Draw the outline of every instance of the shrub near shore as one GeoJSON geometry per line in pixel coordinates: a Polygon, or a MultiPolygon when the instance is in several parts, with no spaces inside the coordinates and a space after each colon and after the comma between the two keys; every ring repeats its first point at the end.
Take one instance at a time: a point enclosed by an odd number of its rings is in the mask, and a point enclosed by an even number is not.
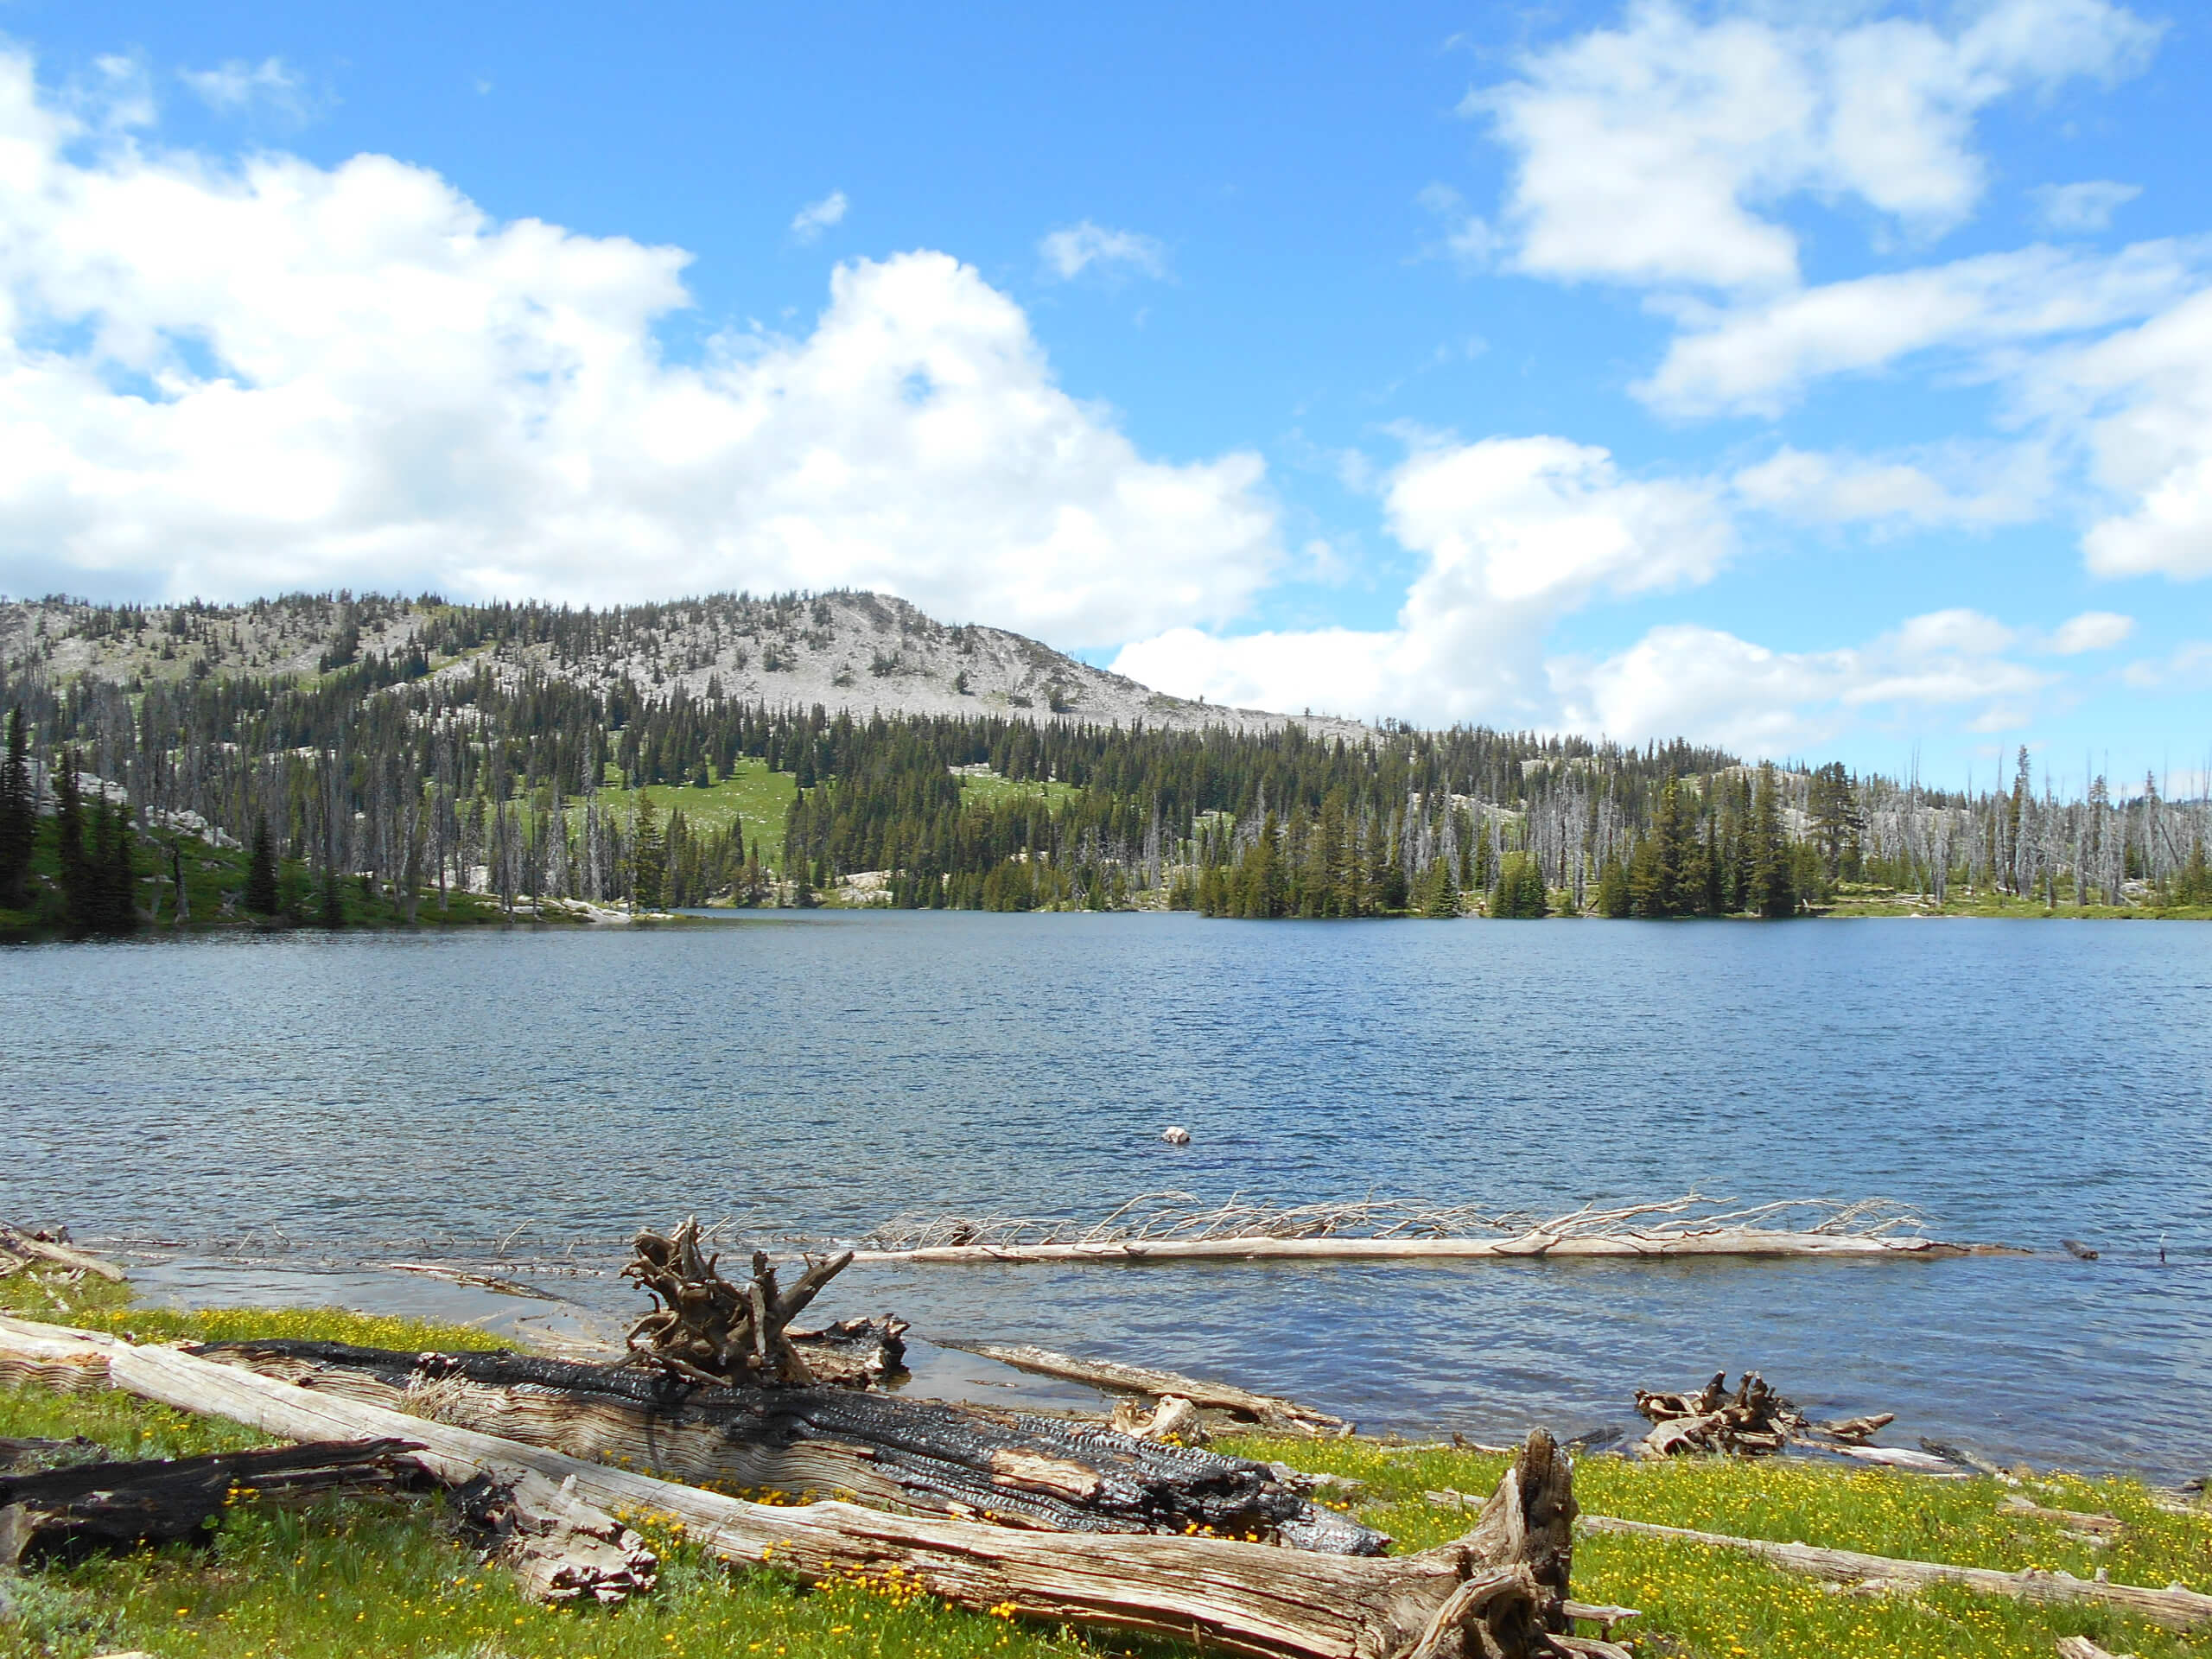
{"type": "MultiPolygon", "coordinates": [[[[522,1601],[505,1572],[478,1564],[434,1497],[327,1503],[299,1513],[235,1508],[206,1549],[172,1548],[33,1571],[9,1585],[17,1618],[0,1625],[0,1659],[72,1659],[136,1648],[171,1659],[306,1659],[373,1652],[422,1659],[621,1659],[677,1655],[806,1659],[911,1654],[944,1659],[1188,1653],[1187,1647],[1039,1627],[948,1606],[893,1577],[809,1587],[770,1573],[733,1571],[645,1522],[664,1567],[660,1590],[617,1610],[552,1611],[522,1601]]],[[[2115,1514],[2125,1528],[2111,1548],[2095,1551],[2048,1522],[1999,1513],[2002,1485],[1797,1463],[1694,1460],[1652,1465],[1589,1456],[1577,1467],[1577,1497],[1588,1513],[1971,1566],[2061,1568],[2086,1578],[2102,1566],[2117,1582],[2212,1589],[2212,1513],[2169,1514],[2139,1481],[2055,1475],[2029,1489],[2039,1504],[2115,1514]]],[[[1872,1659],[1939,1655],[2049,1659],[2059,1635],[2081,1634],[2149,1659],[2208,1651],[2201,1643],[2095,1609],[2000,1601],[1943,1587],[1891,1598],[1855,1597],[1730,1554],[1656,1540],[1597,1534],[1577,1541],[1576,1593],[1642,1610],[1620,1632],[1638,1654],[1690,1659],[1872,1659]]],[[[162,1340],[306,1336],[405,1350],[493,1346],[482,1331],[327,1310],[161,1311],[132,1306],[126,1288],[25,1272],[0,1282],[0,1306],[21,1315],[162,1340]]],[[[1364,1481],[1361,1517],[1393,1533],[1402,1552],[1446,1541],[1468,1526],[1467,1513],[1430,1495],[1488,1492],[1505,1461],[1468,1451],[1394,1451],[1373,1442],[1252,1439],[1221,1448],[1364,1481]]],[[[186,1455],[262,1443],[254,1431],[114,1393],[73,1396],[0,1388],[0,1437],[84,1436],[124,1457],[186,1455]]]]}

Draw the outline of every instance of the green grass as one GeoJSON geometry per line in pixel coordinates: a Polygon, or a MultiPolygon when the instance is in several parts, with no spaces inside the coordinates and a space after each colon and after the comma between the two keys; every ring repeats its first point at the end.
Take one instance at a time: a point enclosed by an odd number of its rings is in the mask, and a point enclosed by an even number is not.
{"type": "Polygon", "coordinates": [[[1026,797],[1040,800],[1053,810],[1080,792],[1074,785],[1055,781],[1011,779],[995,772],[961,774],[963,798],[979,804],[998,807],[1026,797]]]}
{"type": "MultiPolygon", "coordinates": [[[[240,907],[226,915],[224,899],[241,900],[245,893],[249,853],[184,836],[181,858],[191,931],[299,924],[251,917],[240,907]]],[[[31,873],[33,906],[22,911],[0,909],[0,934],[49,931],[58,928],[63,912],[59,884],[59,829],[54,818],[40,819],[31,873]]],[[[156,912],[154,924],[140,928],[140,938],[174,931],[175,899],[167,836],[135,838],[138,907],[156,912]]],[[[417,907],[416,925],[476,925],[504,922],[495,899],[453,892],[442,911],[433,889],[425,893],[417,907]]],[[[340,906],[347,927],[385,928],[405,925],[397,902],[353,878],[339,882],[340,906]]],[[[280,865],[280,892],[295,913],[310,925],[319,918],[321,893],[305,865],[288,860],[280,865]]]]}
{"type": "MultiPolygon", "coordinates": [[[[2158,1587],[2175,1582],[2212,1592],[2212,1510],[2177,1516],[2158,1510],[2140,1482],[2057,1475],[2021,1491],[2042,1507],[2113,1513],[2126,1524],[2113,1548],[2100,1551],[2069,1539],[2057,1524],[1998,1512],[2007,1489],[1993,1480],[1938,1481],[1891,1470],[1839,1470],[1810,1463],[1699,1459],[1651,1465],[1595,1456],[1578,1462],[1574,1491],[1583,1511],[1679,1527],[1967,1566],[2062,1569],[2087,1579],[2102,1566],[2115,1581],[2158,1587]]],[[[1579,1536],[1573,1579],[1578,1598],[1636,1607],[1643,1616],[1621,1627],[1640,1653],[1714,1659],[1917,1659],[1935,1656],[2049,1659],[2060,1635],[2086,1634],[2110,1650],[2158,1659],[2209,1650],[2156,1626],[2086,1606],[2040,1606],[1941,1587],[1891,1599],[1834,1594],[1822,1581],[1784,1573],[1738,1553],[1611,1534],[1579,1536]]],[[[1426,1491],[1455,1490],[1479,1501],[1494,1488],[1507,1460],[1464,1451],[1387,1454],[1370,1443],[1249,1440],[1223,1444],[1221,1449],[1351,1476],[1369,1484],[1360,1517],[1391,1534],[1400,1552],[1432,1547],[1466,1531],[1471,1515],[1425,1502],[1426,1491]]]]}
{"type": "Polygon", "coordinates": [[[2135,919],[2212,920],[2212,906],[2104,905],[2076,906],[2068,887],[2062,887],[2056,907],[2048,906],[2041,897],[2024,898],[1989,889],[1967,890],[1954,885],[1942,906],[1920,902],[1921,895],[1868,883],[1841,883],[1826,912],[1835,918],[1878,918],[1923,914],[1945,917],[2126,920],[2135,919]]]}
{"type": "MultiPolygon", "coordinates": [[[[728,1567],[671,1533],[646,1529],[664,1563],[661,1589],[620,1609],[547,1610],[522,1602],[505,1573],[478,1563],[435,1496],[332,1503],[294,1514],[245,1505],[230,1511],[207,1544],[34,1570],[10,1586],[19,1619],[0,1625],[0,1659],[74,1659],[135,1647],[172,1659],[313,1659],[369,1652],[420,1659],[643,1659],[643,1656],[758,1656],[758,1659],[1082,1659],[1114,1653],[1190,1654],[1190,1648],[1090,1637],[963,1611],[883,1580],[808,1587],[770,1573],[728,1567]]],[[[2051,1523],[1999,1512],[2006,1489],[1992,1480],[1938,1482],[1890,1471],[1699,1459],[1651,1466],[1597,1456],[1579,1463],[1575,1492],[1585,1511],[1716,1531],[2011,1570],[2034,1565],[2135,1584],[2212,1590],[2212,1512],[2165,1514],[2139,1482],[2053,1475],[2020,1490],[2043,1506],[2112,1512],[2126,1524],[2110,1550],[2090,1550],[2051,1523]]],[[[1732,1553],[1599,1533],[1577,1541],[1576,1594],[1642,1610],[1619,1633],[1652,1659],[2049,1659],[2059,1635],[2084,1634],[2111,1650],[2162,1659],[2209,1650],[2169,1632],[2088,1607],[2037,1606],[1941,1587],[1893,1599],[1847,1596],[1732,1553]]],[[[327,1310],[173,1312],[134,1307],[127,1287],[23,1274],[0,1281],[0,1308],[148,1338],[317,1337],[406,1350],[493,1345],[480,1330],[327,1310]]],[[[1468,1529],[1471,1514],[1426,1501],[1426,1492],[1452,1489],[1478,1500],[1494,1487],[1506,1460],[1467,1451],[1389,1453],[1375,1443],[1253,1439],[1223,1443],[1222,1450],[1357,1478],[1369,1488],[1357,1513],[1394,1535],[1400,1554],[1441,1544],[1468,1529]]],[[[117,1394],[72,1395],[0,1387],[0,1436],[91,1437],[124,1456],[185,1455],[257,1443],[251,1430],[117,1394]]]]}
{"type": "MultiPolygon", "coordinates": [[[[798,791],[793,773],[772,772],[763,759],[740,756],[734,772],[705,788],[685,785],[646,785],[639,792],[611,785],[599,792],[600,811],[617,813],[626,821],[634,794],[640,793],[652,801],[664,826],[671,810],[680,808],[694,831],[721,831],[741,818],[747,848],[759,844],[762,862],[780,867],[787,811],[798,791]]],[[[569,810],[580,823],[582,807],[571,802],[569,810]]]]}

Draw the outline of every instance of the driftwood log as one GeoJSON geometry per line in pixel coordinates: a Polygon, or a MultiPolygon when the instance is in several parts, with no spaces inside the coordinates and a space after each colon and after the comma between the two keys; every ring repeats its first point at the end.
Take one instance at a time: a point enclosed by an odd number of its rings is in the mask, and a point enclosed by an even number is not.
{"type": "Polygon", "coordinates": [[[831,1388],[702,1388],[670,1375],[499,1353],[411,1354],[299,1340],[214,1344],[194,1350],[203,1357],[309,1388],[554,1450],[685,1480],[785,1495],[843,1494],[880,1507],[1042,1529],[1102,1533],[1199,1531],[1344,1554],[1380,1554],[1388,1539],[1296,1491],[1266,1465],[1065,1422],[831,1388]]]}
{"type": "MultiPolygon", "coordinates": [[[[806,1386],[823,1379],[795,1344],[787,1327],[826,1285],[854,1259],[852,1252],[807,1259],[803,1272],[788,1288],[779,1287],[776,1269],[765,1252],[751,1253],[751,1281],[741,1286],[717,1272],[719,1255],[706,1254],[696,1217],[689,1217],[666,1235],[642,1230],[633,1238],[633,1257],[621,1272],[654,1298],[655,1308],[634,1325],[628,1337],[632,1363],[657,1368],[697,1383],[806,1386]]],[[[893,1343],[905,1327],[887,1319],[893,1343]]],[[[894,1370],[902,1348],[889,1357],[894,1370]]]]}
{"type": "Polygon", "coordinates": [[[1352,1433],[1356,1425],[1290,1400],[1262,1395],[1229,1385],[1212,1383],[1165,1370],[1103,1360],[1084,1359],[1027,1345],[976,1344],[949,1344],[1022,1370],[1086,1384],[1106,1391],[1141,1395],[1159,1401],[1179,1396],[1202,1410],[1214,1410],[1274,1432],[1319,1436],[1344,1436],[1352,1433]]]}
{"type": "Polygon", "coordinates": [[[1913,1587],[1947,1583],[1962,1586],[1976,1592],[2037,1602],[2100,1604],[2170,1628],[2187,1630],[2212,1624],[2212,1598],[2177,1584],[2162,1590],[2076,1578],[2065,1573],[2030,1569],[2016,1573],[1922,1561],[1698,1531],[1606,1516],[1587,1516],[1581,1522],[1586,1529],[1670,1540],[1751,1554],[1783,1569],[1842,1583],[1884,1584],[1913,1587]]]}
{"type": "Polygon", "coordinates": [[[1923,1471],[1961,1472],[1951,1460],[1932,1452],[1870,1446],[1871,1437],[1896,1419],[1887,1413],[1815,1424],[1755,1372],[1746,1371],[1732,1395],[1726,1386],[1726,1373],[1719,1373],[1701,1389],[1690,1394],[1638,1390],[1637,1409],[1656,1425],[1638,1447],[1640,1456],[1655,1459],[1690,1452],[1753,1457],[1777,1453],[1793,1445],[1840,1456],[1923,1471]]]}
{"type": "Polygon", "coordinates": [[[15,1266],[41,1260],[74,1271],[87,1272],[118,1283],[125,1277],[124,1270],[112,1262],[73,1248],[65,1239],[56,1240],[0,1222],[0,1263],[12,1257],[15,1266]]]}
{"type": "MultiPolygon", "coordinates": [[[[727,1561],[772,1567],[811,1580],[897,1568],[922,1591],[953,1603],[1048,1620],[1196,1640],[1207,1648],[1269,1659],[1546,1659],[1568,1653],[1624,1656],[1616,1646],[1564,1634],[1567,1613],[1554,1590],[1571,1566],[1572,1464],[1539,1430],[1503,1478],[1472,1532],[1453,1543],[1399,1560],[1328,1555],[1215,1538],[1039,1533],[962,1521],[899,1516],[838,1502],[767,1506],[360,1402],[322,1389],[299,1387],[179,1351],[84,1336],[85,1361],[104,1360],[111,1384],[184,1409],[213,1413],[295,1438],[399,1433],[424,1442],[416,1458],[447,1482],[539,1478],[610,1511],[652,1510],[683,1523],[690,1541],[727,1561]]],[[[24,1340],[16,1329],[0,1326],[0,1354],[24,1340]]],[[[48,1327],[48,1341],[72,1335],[48,1327]]]]}
{"type": "Polygon", "coordinates": [[[123,1552],[137,1546],[205,1540],[226,1508],[241,1498],[297,1504],[334,1495],[393,1491],[421,1477],[404,1456],[420,1442],[385,1437],[362,1440],[330,1441],[174,1459],[80,1461],[63,1467],[0,1477],[0,1568],[45,1560],[79,1560],[94,1552],[123,1552]]]}
{"type": "Polygon", "coordinates": [[[1922,1239],[1738,1229],[1705,1234],[1559,1236],[1537,1230],[1510,1238],[1457,1237],[1264,1236],[1002,1244],[952,1244],[855,1253],[862,1262],[906,1262],[949,1265],[1065,1263],[1138,1264],[1148,1262],[1348,1260],[1516,1260],[1588,1257],[1667,1260],[1688,1257],[1796,1258],[1827,1257],[1926,1260],[1967,1255],[2026,1254],[2009,1248],[1922,1239]]]}

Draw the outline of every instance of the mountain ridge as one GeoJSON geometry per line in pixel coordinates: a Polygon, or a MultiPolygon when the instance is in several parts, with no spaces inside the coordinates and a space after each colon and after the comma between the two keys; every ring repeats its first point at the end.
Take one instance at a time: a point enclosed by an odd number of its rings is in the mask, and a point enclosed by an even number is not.
{"type": "Polygon", "coordinates": [[[298,677],[380,657],[401,664],[410,678],[471,675],[485,666],[505,678],[536,670],[599,692],[626,680],[649,700],[723,696],[765,704],[894,717],[999,715],[1039,721],[1260,732],[1300,725],[1310,736],[1365,743],[1376,730],[1356,720],[1235,708],[1174,696],[1090,665],[1026,635],[980,624],[943,624],[898,596],[842,589],[766,596],[725,593],[657,604],[575,609],[534,601],[459,605],[432,596],[304,593],[237,604],[113,605],[60,597],[0,602],[0,675],[36,672],[54,684],[85,676],[118,684],[223,673],[298,677]]]}

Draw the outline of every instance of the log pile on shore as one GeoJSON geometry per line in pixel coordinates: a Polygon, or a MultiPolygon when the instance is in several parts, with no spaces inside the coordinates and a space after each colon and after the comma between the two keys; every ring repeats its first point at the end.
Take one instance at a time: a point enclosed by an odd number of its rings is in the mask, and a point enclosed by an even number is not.
{"type": "Polygon", "coordinates": [[[1574,1654],[1623,1659],[1625,1649],[1572,1633],[1573,1463],[1541,1429],[1533,1433],[1465,1537],[1406,1558],[1328,1554],[1211,1535],[1039,1531],[976,1520],[900,1515],[836,1500],[783,1506],[753,1503],[353,1399],[335,1389],[289,1382],[185,1351],[10,1321],[0,1324],[0,1353],[23,1351],[23,1363],[64,1362],[77,1374],[104,1366],[110,1384],[186,1410],[213,1413],[302,1440],[328,1438],[335,1432],[412,1438],[420,1447],[410,1454],[432,1478],[458,1488],[486,1477],[519,1494],[530,1489],[607,1514],[648,1510],[677,1521],[702,1549],[735,1563],[771,1566],[815,1580],[896,1567],[919,1587],[955,1605],[1178,1638],[1263,1659],[1555,1659],[1574,1654]]]}

